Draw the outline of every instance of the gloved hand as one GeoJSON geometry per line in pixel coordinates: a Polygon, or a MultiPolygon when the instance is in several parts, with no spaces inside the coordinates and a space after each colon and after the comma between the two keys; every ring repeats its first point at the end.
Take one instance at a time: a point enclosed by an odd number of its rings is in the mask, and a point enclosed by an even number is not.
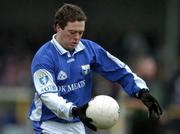
{"type": "Polygon", "coordinates": [[[159,119],[160,117],[161,114],[162,116],[162,110],[157,100],[150,94],[148,90],[144,89],[143,89],[139,91],[138,97],[144,104],[145,105],[147,106],[149,112],[148,113],[148,117],[151,118],[153,113],[154,115],[155,113],[155,117],[159,119]]]}
{"type": "Polygon", "coordinates": [[[83,123],[85,125],[89,128],[93,130],[93,131],[97,131],[97,128],[90,122],[94,121],[92,119],[87,117],[86,114],[86,110],[88,106],[88,103],[80,107],[73,107],[72,110],[72,115],[75,117],[79,117],[79,118],[83,123]]]}

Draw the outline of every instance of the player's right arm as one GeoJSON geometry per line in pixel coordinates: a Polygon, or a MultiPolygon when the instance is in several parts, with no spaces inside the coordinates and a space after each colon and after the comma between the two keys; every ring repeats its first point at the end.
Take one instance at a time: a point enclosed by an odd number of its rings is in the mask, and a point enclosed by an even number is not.
{"type": "Polygon", "coordinates": [[[89,128],[95,131],[98,129],[92,124],[91,125],[92,119],[86,117],[86,110],[88,106],[88,103],[81,107],[75,107],[72,102],[68,102],[62,97],[58,96],[58,90],[56,85],[53,81],[53,77],[50,72],[49,72],[45,69],[38,69],[33,75],[34,84],[37,92],[39,95],[43,103],[57,116],[64,119],[68,120],[74,118],[72,117],[77,117],[89,128]]]}
{"type": "Polygon", "coordinates": [[[63,98],[64,97],[58,96],[58,90],[56,85],[53,81],[53,77],[52,77],[51,73],[47,72],[49,71],[45,69],[39,69],[33,73],[33,78],[34,84],[36,91],[40,97],[41,101],[57,116],[61,118],[68,119],[72,117],[70,113],[71,113],[71,109],[73,105],[71,102],[66,102],[68,101],[63,98]]]}
{"type": "Polygon", "coordinates": [[[38,52],[35,56],[33,60],[31,68],[32,72],[33,80],[36,91],[36,92],[38,95],[43,104],[49,109],[58,117],[64,119],[69,120],[73,119],[71,112],[72,107],[74,106],[73,103],[69,102],[61,96],[58,96],[58,89],[55,83],[55,76],[53,60],[52,61],[51,56],[47,55],[47,51],[46,53],[42,53],[38,52]]]}

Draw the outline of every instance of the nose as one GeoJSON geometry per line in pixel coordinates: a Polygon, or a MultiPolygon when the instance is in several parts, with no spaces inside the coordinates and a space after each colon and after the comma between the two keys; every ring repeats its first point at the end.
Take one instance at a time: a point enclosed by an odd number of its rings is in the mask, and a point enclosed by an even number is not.
{"type": "Polygon", "coordinates": [[[75,41],[80,40],[81,36],[79,33],[76,33],[74,36],[74,40],[77,40],[75,41]]]}

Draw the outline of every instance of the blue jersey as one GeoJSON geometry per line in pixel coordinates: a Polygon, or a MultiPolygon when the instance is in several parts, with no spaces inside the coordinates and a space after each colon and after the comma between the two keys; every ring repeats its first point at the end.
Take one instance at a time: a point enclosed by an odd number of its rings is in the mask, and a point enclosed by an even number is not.
{"type": "Polygon", "coordinates": [[[130,70],[130,68],[124,63],[112,55],[96,43],[85,39],[81,39],[74,52],[70,52],[64,49],[56,40],[53,35],[53,39],[42,46],[35,55],[32,62],[32,72],[35,88],[36,89],[35,94],[34,100],[33,100],[29,114],[30,119],[34,121],[36,125],[42,122],[42,121],[51,120],[59,122],[76,122],[80,120],[72,117],[70,110],[73,106],[80,106],[88,102],[92,97],[92,72],[96,72],[112,82],[117,82],[121,85],[128,95],[133,96],[140,90],[144,88],[148,89],[145,82],[130,70]]]}

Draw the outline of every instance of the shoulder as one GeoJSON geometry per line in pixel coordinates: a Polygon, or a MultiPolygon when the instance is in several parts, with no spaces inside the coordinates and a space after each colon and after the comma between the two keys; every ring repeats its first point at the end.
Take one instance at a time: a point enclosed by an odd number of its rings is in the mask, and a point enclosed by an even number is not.
{"type": "Polygon", "coordinates": [[[85,39],[81,39],[81,41],[86,48],[93,49],[97,49],[102,48],[99,44],[91,40],[85,39]]]}
{"type": "Polygon", "coordinates": [[[53,54],[54,54],[55,49],[53,45],[49,40],[48,42],[41,46],[37,52],[35,53],[34,58],[40,58],[45,57],[43,58],[48,57],[53,54]]]}
{"type": "Polygon", "coordinates": [[[48,62],[48,64],[52,62],[52,58],[54,57],[55,53],[55,49],[52,43],[50,41],[41,46],[37,52],[35,54],[32,61],[32,65],[43,64],[43,63],[47,64],[48,62]]]}
{"type": "Polygon", "coordinates": [[[48,42],[41,46],[37,52],[36,52],[35,56],[38,55],[36,56],[41,56],[46,55],[52,53],[53,50],[54,52],[54,47],[52,43],[49,41],[48,42]]]}

